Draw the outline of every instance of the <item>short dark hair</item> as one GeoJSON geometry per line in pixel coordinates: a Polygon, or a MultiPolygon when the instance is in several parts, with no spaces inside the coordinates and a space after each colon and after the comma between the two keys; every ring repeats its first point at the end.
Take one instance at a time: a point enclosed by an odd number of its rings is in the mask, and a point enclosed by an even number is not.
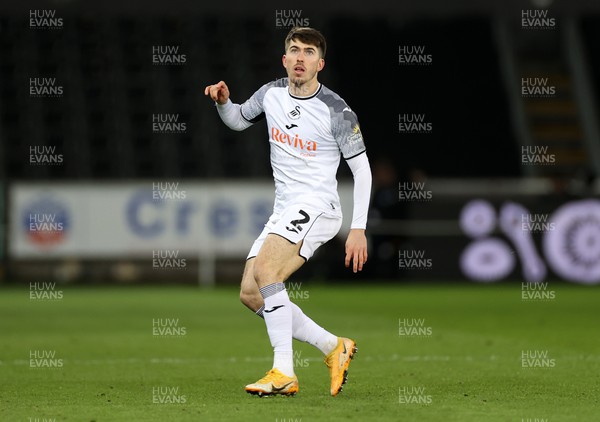
{"type": "Polygon", "coordinates": [[[289,32],[285,39],[285,49],[286,53],[290,44],[293,40],[297,40],[303,43],[316,46],[320,52],[321,58],[324,58],[326,53],[326,41],[324,36],[317,30],[313,28],[307,27],[293,27],[289,32]]]}

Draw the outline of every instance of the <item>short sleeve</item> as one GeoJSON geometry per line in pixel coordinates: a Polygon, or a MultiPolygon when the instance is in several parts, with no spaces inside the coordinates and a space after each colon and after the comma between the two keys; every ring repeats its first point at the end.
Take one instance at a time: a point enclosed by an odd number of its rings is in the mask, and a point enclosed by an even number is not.
{"type": "Polygon", "coordinates": [[[332,117],[332,133],[338,144],[343,157],[347,160],[361,154],[366,151],[366,147],[364,141],[360,128],[356,114],[347,106],[340,112],[335,112],[332,117]]]}
{"type": "Polygon", "coordinates": [[[261,120],[265,116],[264,113],[263,103],[265,95],[270,88],[284,86],[287,84],[287,78],[280,79],[267,83],[260,88],[246,101],[241,106],[240,111],[243,118],[251,123],[255,123],[261,120]]]}

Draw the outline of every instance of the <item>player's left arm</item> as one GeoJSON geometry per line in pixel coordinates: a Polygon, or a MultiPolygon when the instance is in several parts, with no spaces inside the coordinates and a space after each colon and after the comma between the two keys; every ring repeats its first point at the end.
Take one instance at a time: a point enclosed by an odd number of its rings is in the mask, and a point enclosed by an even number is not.
{"type": "Polygon", "coordinates": [[[370,199],[372,178],[370,167],[366,152],[364,152],[356,156],[347,160],[347,162],[353,174],[354,181],[353,198],[353,215],[351,227],[345,246],[345,266],[348,267],[352,264],[353,272],[361,271],[368,258],[367,243],[367,239],[365,233],[370,199]]]}
{"type": "Polygon", "coordinates": [[[365,234],[371,191],[372,176],[365,145],[356,114],[344,103],[339,106],[342,110],[332,114],[332,133],[344,158],[352,171],[354,180],[353,201],[353,215],[351,227],[345,246],[345,265],[352,268],[355,273],[361,271],[368,258],[367,249],[367,240],[365,234]]]}

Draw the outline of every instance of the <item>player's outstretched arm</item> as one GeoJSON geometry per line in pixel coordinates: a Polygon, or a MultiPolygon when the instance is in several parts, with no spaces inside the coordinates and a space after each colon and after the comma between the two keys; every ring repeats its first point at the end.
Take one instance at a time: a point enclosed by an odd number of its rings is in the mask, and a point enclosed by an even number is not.
{"type": "Polygon", "coordinates": [[[347,239],[345,247],[345,263],[346,267],[352,267],[354,273],[361,271],[368,258],[367,247],[367,241],[365,233],[370,199],[372,177],[369,162],[365,152],[361,154],[346,161],[347,162],[353,174],[354,180],[353,201],[354,205],[353,210],[353,218],[350,232],[347,239]]]}
{"type": "Polygon", "coordinates": [[[243,118],[240,110],[241,106],[231,102],[229,89],[224,81],[221,81],[216,84],[208,85],[205,89],[204,94],[212,99],[216,104],[219,115],[224,123],[230,128],[237,131],[243,130],[251,126],[253,124],[243,118]]]}

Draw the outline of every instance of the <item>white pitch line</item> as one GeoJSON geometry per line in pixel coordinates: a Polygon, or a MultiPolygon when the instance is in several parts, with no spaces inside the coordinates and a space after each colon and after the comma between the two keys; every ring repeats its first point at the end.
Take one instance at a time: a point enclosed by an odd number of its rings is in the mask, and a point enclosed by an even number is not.
{"type": "MultiPolygon", "coordinates": [[[[251,357],[248,356],[244,357],[210,358],[177,358],[173,357],[153,358],[129,358],[107,359],[71,359],[60,357],[65,364],[82,365],[107,365],[148,363],[157,364],[170,364],[181,365],[206,362],[209,363],[226,362],[230,363],[243,362],[263,362],[272,361],[272,356],[251,357]]],[[[412,362],[432,362],[465,361],[469,362],[478,361],[497,361],[501,360],[520,361],[519,355],[508,359],[497,355],[479,356],[481,357],[470,356],[424,355],[402,356],[396,354],[385,356],[381,355],[369,356],[364,356],[357,352],[357,358],[365,362],[391,362],[395,361],[412,362]]],[[[553,356],[553,359],[569,361],[600,361],[600,355],[583,355],[561,356],[553,356]]],[[[0,360],[0,366],[24,366],[29,365],[30,359],[15,359],[13,360],[0,360]]],[[[311,362],[321,362],[324,357],[305,357],[301,354],[293,358],[311,362]]]]}

